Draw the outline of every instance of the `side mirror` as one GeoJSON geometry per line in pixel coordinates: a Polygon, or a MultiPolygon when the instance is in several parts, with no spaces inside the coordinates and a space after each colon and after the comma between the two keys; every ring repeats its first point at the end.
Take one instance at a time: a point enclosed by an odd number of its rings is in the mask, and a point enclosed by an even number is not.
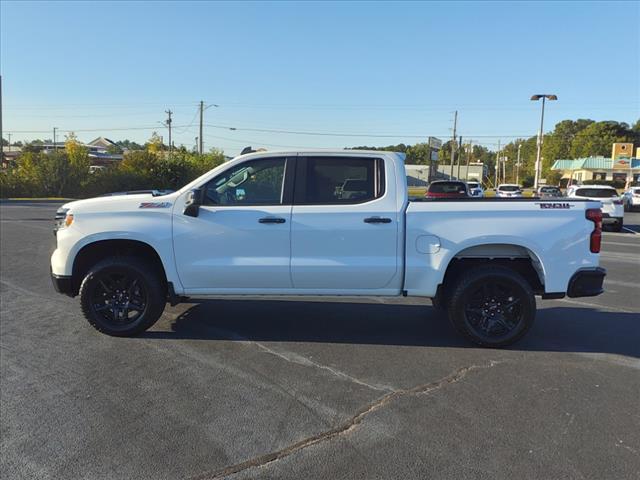
{"type": "Polygon", "coordinates": [[[197,217],[199,214],[199,208],[203,203],[204,189],[198,188],[199,189],[194,189],[188,192],[183,213],[188,216],[197,217]]]}

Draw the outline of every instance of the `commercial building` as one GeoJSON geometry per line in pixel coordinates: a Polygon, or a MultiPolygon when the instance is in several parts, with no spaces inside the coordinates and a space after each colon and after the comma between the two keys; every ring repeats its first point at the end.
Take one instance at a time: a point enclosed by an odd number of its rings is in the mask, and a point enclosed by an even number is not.
{"type": "Polygon", "coordinates": [[[567,159],[555,160],[551,170],[560,171],[562,175],[563,183],[573,184],[588,181],[616,181],[621,184],[640,183],[640,158],[632,158],[633,144],[629,143],[613,143],[612,148],[612,154],[610,158],[600,156],[575,159],[567,159]]]}
{"type": "MultiPolygon", "coordinates": [[[[485,164],[472,162],[468,165],[462,164],[459,169],[459,179],[458,177],[458,165],[453,165],[453,175],[451,175],[451,165],[437,165],[437,172],[432,176],[432,180],[441,180],[458,179],[465,181],[475,181],[482,182],[487,175],[485,164]]],[[[429,182],[429,165],[415,165],[407,164],[405,167],[407,175],[408,186],[415,187],[427,186],[429,182]]]]}

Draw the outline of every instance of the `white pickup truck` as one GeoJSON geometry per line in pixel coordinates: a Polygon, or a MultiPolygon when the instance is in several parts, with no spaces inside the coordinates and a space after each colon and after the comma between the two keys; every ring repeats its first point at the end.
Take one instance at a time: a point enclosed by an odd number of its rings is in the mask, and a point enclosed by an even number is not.
{"type": "Polygon", "coordinates": [[[148,329],[160,316],[168,300],[173,305],[185,297],[232,295],[429,296],[436,307],[446,310],[454,326],[470,340],[484,346],[504,346],[517,341],[531,327],[536,311],[535,295],[554,298],[600,295],[606,270],[598,267],[602,217],[599,201],[573,200],[442,198],[409,202],[403,155],[389,152],[340,150],[301,152],[265,152],[242,155],[205,174],[178,191],[163,195],[143,194],[102,197],[71,202],[57,210],[57,247],[51,258],[51,276],[57,292],[79,297],[84,315],[95,328],[109,335],[130,336],[148,329]]]}

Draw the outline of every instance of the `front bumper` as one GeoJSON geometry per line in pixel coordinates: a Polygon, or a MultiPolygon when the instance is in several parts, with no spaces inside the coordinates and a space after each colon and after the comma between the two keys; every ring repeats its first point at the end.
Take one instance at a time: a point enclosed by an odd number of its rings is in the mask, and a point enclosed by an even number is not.
{"type": "Polygon", "coordinates": [[[56,292],[67,295],[71,297],[75,297],[75,292],[73,288],[72,277],[68,276],[56,275],[51,271],[50,273],[52,282],[56,292]]]}
{"type": "Polygon", "coordinates": [[[603,284],[606,273],[606,269],[599,267],[580,270],[575,273],[570,280],[568,289],[567,296],[572,298],[579,297],[583,297],[596,296],[603,293],[603,284]]]}

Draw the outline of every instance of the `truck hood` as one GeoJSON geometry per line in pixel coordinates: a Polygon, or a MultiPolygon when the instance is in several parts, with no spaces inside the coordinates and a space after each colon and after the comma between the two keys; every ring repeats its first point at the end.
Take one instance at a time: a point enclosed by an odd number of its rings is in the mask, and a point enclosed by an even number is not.
{"type": "Polygon", "coordinates": [[[176,194],[175,192],[171,194],[160,196],[154,196],[150,193],[127,195],[123,195],[105,196],[73,201],[65,204],[60,208],[67,209],[72,213],[104,212],[111,211],[120,211],[137,210],[141,208],[170,208],[175,200],[176,194]]]}

